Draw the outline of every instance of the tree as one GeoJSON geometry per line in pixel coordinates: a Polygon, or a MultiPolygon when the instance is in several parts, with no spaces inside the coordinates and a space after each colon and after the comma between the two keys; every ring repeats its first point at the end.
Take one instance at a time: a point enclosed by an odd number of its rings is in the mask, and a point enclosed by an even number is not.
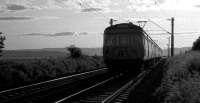
{"type": "Polygon", "coordinates": [[[192,50],[200,50],[200,37],[193,43],[192,50]]]}
{"type": "MultiPolygon", "coordinates": [[[[0,52],[1,54],[3,47],[4,49],[4,45],[5,35],[4,37],[2,32],[0,32],[0,52]]],[[[1,56],[1,55],[0,54],[0,56],[1,56]]]]}
{"type": "Polygon", "coordinates": [[[83,57],[82,56],[82,54],[81,49],[73,45],[71,45],[71,46],[67,48],[70,53],[70,57],[75,58],[83,57]]]}

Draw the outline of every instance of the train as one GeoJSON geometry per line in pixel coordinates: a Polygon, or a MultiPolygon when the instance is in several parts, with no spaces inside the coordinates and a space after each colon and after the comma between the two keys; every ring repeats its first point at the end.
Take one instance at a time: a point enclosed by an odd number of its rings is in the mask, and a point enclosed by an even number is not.
{"type": "Polygon", "coordinates": [[[111,25],[104,30],[104,34],[103,49],[103,55],[104,61],[107,67],[111,70],[117,72],[121,72],[127,70],[133,73],[137,73],[141,71],[140,69],[147,61],[151,61],[162,56],[162,49],[155,43],[141,27],[136,25],[132,23],[121,23],[119,24],[111,25]]]}

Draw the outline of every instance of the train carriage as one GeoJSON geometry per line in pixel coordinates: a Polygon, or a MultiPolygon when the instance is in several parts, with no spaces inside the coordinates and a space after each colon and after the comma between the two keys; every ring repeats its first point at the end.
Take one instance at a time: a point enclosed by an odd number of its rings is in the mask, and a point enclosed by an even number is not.
{"type": "Polygon", "coordinates": [[[113,25],[105,29],[104,34],[103,54],[104,60],[106,64],[110,69],[114,71],[121,72],[127,70],[132,71],[136,73],[138,72],[144,61],[144,60],[148,60],[153,58],[155,57],[159,57],[161,54],[161,50],[157,44],[144,32],[142,28],[131,23],[123,23],[119,24],[113,25]]]}

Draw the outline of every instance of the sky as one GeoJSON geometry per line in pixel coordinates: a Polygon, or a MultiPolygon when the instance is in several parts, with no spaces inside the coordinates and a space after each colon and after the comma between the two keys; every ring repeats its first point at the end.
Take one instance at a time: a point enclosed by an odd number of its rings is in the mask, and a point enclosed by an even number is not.
{"type": "Polygon", "coordinates": [[[29,49],[52,48],[61,48],[66,47],[71,45],[75,45],[79,47],[85,47],[89,48],[96,47],[103,47],[103,33],[105,28],[109,26],[109,22],[110,18],[117,20],[115,23],[132,22],[139,25],[137,21],[149,21],[145,24],[144,29],[161,48],[166,48],[169,40],[169,34],[165,33],[164,29],[167,31],[171,32],[171,23],[170,18],[173,17],[175,18],[175,47],[179,48],[184,47],[192,46],[193,42],[200,36],[200,0],[0,0],[0,31],[3,32],[6,37],[5,44],[5,49],[29,49]],[[156,24],[163,28],[162,29],[155,25],[156,24]]]}

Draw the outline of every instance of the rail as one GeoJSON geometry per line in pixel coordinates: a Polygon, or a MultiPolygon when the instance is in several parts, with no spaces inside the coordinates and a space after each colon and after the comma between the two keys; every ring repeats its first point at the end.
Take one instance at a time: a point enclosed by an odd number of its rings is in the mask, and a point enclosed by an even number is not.
{"type": "Polygon", "coordinates": [[[29,95],[43,91],[48,90],[52,88],[53,88],[68,84],[85,79],[91,77],[102,74],[106,73],[108,70],[108,68],[104,68],[100,69],[87,72],[82,73],[69,76],[59,78],[38,83],[25,86],[22,86],[17,88],[6,90],[0,92],[0,102],[2,103],[10,101],[14,99],[21,98],[25,96],[29,95]]]}
{"type": "Polygon", "coordinates": [[[136,78],[131,80],[126,84],[119,89],[111,95],[102,101],[101,103],[113,103],[114,101],[115,99],[116,101],[116,97],[117,99],[120,95],[121,94],[125,91],[128,90],[128,95],[130,93],[131,89],[134,89],[136,85],[138,85],[146,74],[147,73],[150,71],[145,71],[141,73],[136,77],[136,78]]]}
{"type": "Polygon", "coordinates": [[[69,99],[75,96],[88,91],[89,90],[102,85],[114,79],[113,77],[110,78],[105,80],[92,86],[80,91],[80,92],[75,93],[71,95],[61,99],[53,103],[60,103],[65,102],[65,100],[69,99]]]}
{"type": "MultiPolygon", "coordinates": [[[[126,93],[129,92],[130,88],[132,88],[139,84],[143,78],[151,70],[149,70],[141,72],[137,77],[128,77],[130,76],[120,74],[118,75],[105,80],[102,82],[96,84],[85,89],[79,91],[73,94],[56,101],[53,103],[74,103],[85,102],[104,103],[115,103],[116,99],[120,97],[120,95],[124,93],[126,90],[126,93]]],[[[128,96],[127,93],[126,96],[128,96]]]]}

